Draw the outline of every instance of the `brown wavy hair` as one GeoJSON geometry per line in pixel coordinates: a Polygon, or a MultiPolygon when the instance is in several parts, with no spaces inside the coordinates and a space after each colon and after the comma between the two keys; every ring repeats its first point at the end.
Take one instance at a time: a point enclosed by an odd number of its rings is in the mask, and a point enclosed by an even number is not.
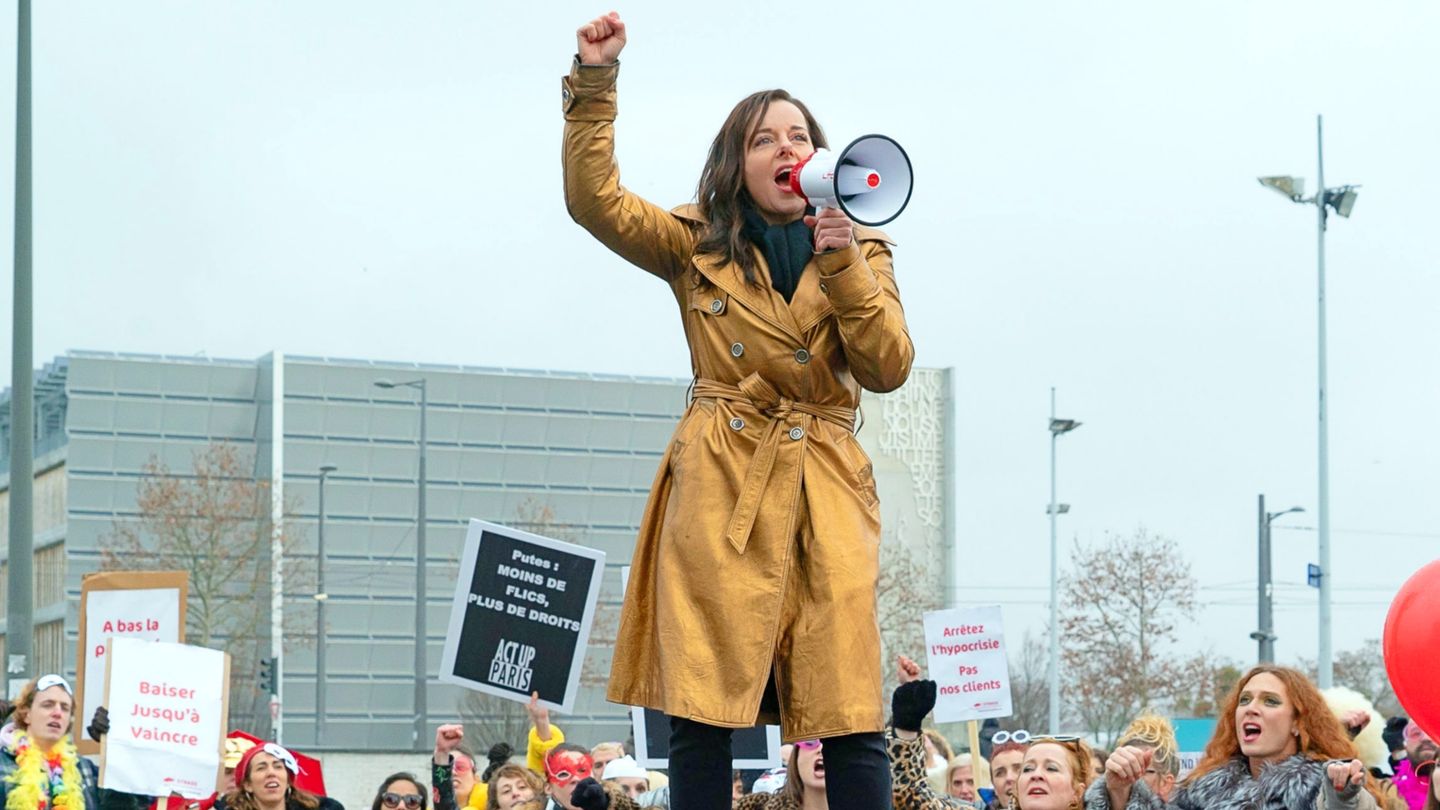
{"type": "Polygon", "coordinates": [[[812,145],[817,149],[829,147],[822,128],[804,104],[781,88],[752,93],[733,108],[712,143],[697,188],[697,200],[701,214],[706,222],[696,249],[697,253],[719,254],[726,262],[740,265],[748,285],[760,286],[752,243],[743,233],[743,206],[754,203],[744,185],[744,166],[751,134],[774,102],[788,102],[795,105],[804,117],[812,145]]]}
{"type": "MultiPolygon", "coordinates": [[[[1210,772],[1220,768],[1237,758],[1242,758],[1235,718],[1241,693],[1252,679],[1261,674],[1269,674],[1280,680],[1294,709],[1298,738],[1297,752],[1312,761],[1345,760],[1358,759],[1358,753],[1351,739],[1314,684],[1305,674],[1288,667],[1263,664],[1250,669],[1233,687],[1220,708],[1214,733],[1196,767],[1187,776],[1184,782],[1189,783],[1210,772]]],[[[1367,772],[1366,787],[1382,807],[1385,803],[1376,782],[1367,772]]]]}
{"type": "Polygon", "coordinates": [[[487,810],[499,810],[497,790],[499,780],[503,778],[519,778],[532,789],[535,797],[541,797],[545,795],[545,783],[539,775],[525,766],[511,763],[507,763],[497,766],[487,781],[487,793],[486,806],[487,810]]]}

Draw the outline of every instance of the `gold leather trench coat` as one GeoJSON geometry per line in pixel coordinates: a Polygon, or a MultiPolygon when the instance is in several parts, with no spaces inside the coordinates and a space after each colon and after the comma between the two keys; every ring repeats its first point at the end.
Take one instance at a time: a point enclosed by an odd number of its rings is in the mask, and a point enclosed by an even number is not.
{"type": "Polygon", "coordinates": [[[906,380],[914,356],[895,282],[888,238],[878,230],[857,226],[853,245],[812,257],[789,304],[770,285],[748,286],[739,267],[694,251],[702,223],[695,205],[665,211],[621,187],[613,153],[617,66],[576,66],[563,81],[565,195],[570,215],[612,251],[668,283],[680,308],[696,381],[694,396],[663,456],[640,528],[609,680],[608,699],[728,728],[779,722],[786,741],[882,730],[884,722],[879,636],[875,606],[880,534],[879,507],[870,461],[852,434],[861,388],[890,392],[906,380]],[[779,716],[760,702],[773,672],[779,716]]]}

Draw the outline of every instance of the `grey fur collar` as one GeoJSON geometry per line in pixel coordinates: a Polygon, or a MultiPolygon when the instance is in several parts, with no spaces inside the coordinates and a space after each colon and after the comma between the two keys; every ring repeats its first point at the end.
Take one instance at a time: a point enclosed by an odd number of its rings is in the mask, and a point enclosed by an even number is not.
{"type": "Polygon", "coordinates": [[[1296,755],[1276,763],[1264,766],[1258,779],[1252,778],[1248,764],[1243,758],[1237,758],[1195,780],[1188,780],[1177,787],[1172,802],[1181,810],[1312,810],[1325,780],[1325,763],[1296,755]]]}

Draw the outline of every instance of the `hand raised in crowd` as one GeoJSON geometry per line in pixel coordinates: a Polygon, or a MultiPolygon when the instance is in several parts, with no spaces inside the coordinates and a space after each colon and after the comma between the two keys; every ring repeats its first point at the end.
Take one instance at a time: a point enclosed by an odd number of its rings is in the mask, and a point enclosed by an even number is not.
{"type": "Polygon", "coordinates": [[[1345,713],[1340,718],[1342,724],[1353,739],[1357,735],[1367,726],[1371,719],[1370,714],[1362,709],[1356,709],[1345,713]]]}
{"type": "Polygon", "coordinates": [[[100,741],[104,735],[108,733],[110,726],[108,718],[108,712],[104,705],[96,708],[91,722],[86,729],[88,736],[95,741],[100,741]]]}
{"type": "Polygon", "coordinates": [[[838,208],[825,208],[817,211],[815,215],[804,217],[805,224],[813,230],[815,251],[820,252],[841,249],[851,244],[853,240],[853,222],[838,208]]]}
{"type": "Polygon", "coordinates": [[[919,731],[925,716],[933,709],[936,701],[937,687],[935,681],[922,679],[920,667],[911,659],[902,655],[897,658],[897,673],[900,684],[892,695],[892,724],[898,735],[905,739],[912,739],[919,731]]]}
{"type": "Polygon", "coordinates": [[[1342,792],[1353,785],[1363,784],[1366,776],[1365,766],[1358,758],[1347,761],[1333,762],[1327,765],[1327,775],[1332,785],[1337,792],[1342,792]]]}
{"type": "Polygon", "coordinates": [[[621,21],[617,12],[612,11],[581,26],[577,31],[577,50],[581,63],[587,65],[608,65],[614,63],[625,46],[627,41],[625,24],[621,21]]]}
{"type": "Polygon", "coordinates": [[[448,724],[439,726],[436,733],[433,761],[436,764],[445,765],[450,763],[452,752],[462,743],[464,735],[463,726],[458,724],[448,724]]]}
{"type": "Polygon", "coordinates": [[[608,810],[610,803],[610,797],[598,781],[591,777],[578,782],[575,786],[571,795],[571,804],[580,810],[608,810]]]}
{"type": "Polygon", "coordinates": [[[549,710],[539,704],[538,692],[532,692],[530,701],[526,704],[526,708],[536,732],[537,740],[548,741],[551,737],[551,728],[549,714],[549,710]]]}
{"type": "Polygon", "coordinates": [[[921,674],[921,670],[919,666],[915,661],[904,655],[899,655],[897,659],[897,670],[898,682],[901,684],[912,682],[920,679],[921,674]]]}
{"type": "Polygon", "coordinates": [[[1132,746],[1122,746],[1112,753],[1105,761],[1105,783],[1110,799],[1110,807],[1123,808],[1128,804],[1133,785],[1143,777],[1153,761],[1154,752],[1132,746]]]}

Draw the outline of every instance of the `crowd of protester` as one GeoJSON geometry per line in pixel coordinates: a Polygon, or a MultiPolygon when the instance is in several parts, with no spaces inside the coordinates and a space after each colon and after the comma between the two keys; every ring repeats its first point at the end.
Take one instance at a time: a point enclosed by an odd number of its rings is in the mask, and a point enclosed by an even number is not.
{"type": "MultiPolygon", "coordinates": [[[[1300,671],[1260,665],[1244,675],[1223,702],[1213,736],[1193,768],[1184,773],[1174,731],[1168,719],[1149,712],[1137,717],[1117,736],[1115,751],[1106,752],[1077,737],[1001,729],[987,735],[980,752],[956,752],[947,739],[922,725],[936,703],[936,687],[912,660],[901,658],[886,737],[895,810],[1427,810],[1440,810],[1440,780],[1433,778],[1437,741],[1406,717],[1381,718],[1373,710],[1321,692],[1300,671]]],[[[440,726],[426,771],[395,772],[379,780],[370,810],[637,810],[644,807],[670,808],[668,777],[639,765],[629,744],[611,740],[588,746],[570,741],[533,697],[528,707],[531,724],[523,755],[502,741],[475,755],[460,724],[440,726]]],[[[77,754],[70,734],[74,704],[70,685],[59,675],[46,675],[24,686],[0,732],[0,804],[13,810],[345,810],[309,783],[297,755],[274,743],[239,737],[228,738],[214,796],[202,801],[131,795],[99,788],[95,764],[77,754]]],[[[736,810],[826,810],[843,806],[826,793],[823,739],[782,746],[781,767],[759,772],[734,771],[733,803],[736,810]]],[[[85,733],[96,740],[108,732],[108,716],[102,707],[85,733]]]]}

